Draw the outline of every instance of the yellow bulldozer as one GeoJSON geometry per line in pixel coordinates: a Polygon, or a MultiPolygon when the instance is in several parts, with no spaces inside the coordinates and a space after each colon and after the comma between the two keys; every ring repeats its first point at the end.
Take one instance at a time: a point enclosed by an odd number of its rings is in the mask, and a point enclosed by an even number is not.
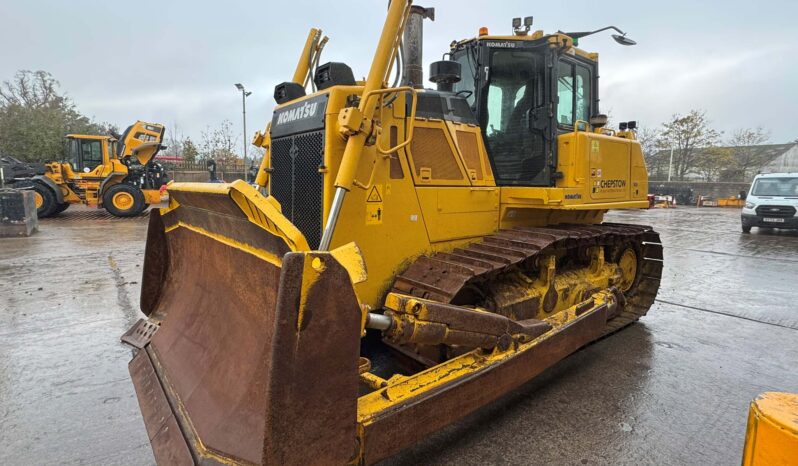
{"type": "Polygon", "coordinates": [[[65,211],[71,204],[83,204],[93,207],[102,207],[115,216],[124,217],[139,215],[150,205],[161,202],[160,188],[169,182],[163,167],[153,160],[163,147],[162,143],[165,129],[163,125],[138,121],[125,130],[121,136],[111,136],[70,134],[65,137],[66,160],[47,163],[38,173],[29,173],[11,180],[9,186],[20,189],[29,189],[34,192],[38,218],[49,217],[65,211]]]}
{"type": "MultiPolygon", "coordinates": [[[[292,80],[276,86],[274,118],[253,142],[266,150],[254,187],[241,181],[228,184],[170,183],[170,206],[151,212],[143,271],[141,309],[148,318],[140,320],[121,339],[136,349],[129,368],[153,450],[158,464],[374,464],[516,388],[585,345],[638,320],[654,302],[661,276],[663,254],[658,234],[651,227],[602,222],[608,209],[647,209],[648,175],[632,121],[612,131],[598,108],[598,56],[576,46],[590,32],[531,32],[532,18],[514,20],[512,34],[494,35],[483,29],[476,38],[452,42],[444,60],[432,63],[430,79],[438,89],[422,89],[421,62],[422,24],[435,13],[409,1],[392,0],[367,78],[360,82],[346,63],[318,63],[326,38],[315,28],[310,33],[292,80]]],[[[615,40],[627,46],[634,43],[619,31],[615,40]]]]}

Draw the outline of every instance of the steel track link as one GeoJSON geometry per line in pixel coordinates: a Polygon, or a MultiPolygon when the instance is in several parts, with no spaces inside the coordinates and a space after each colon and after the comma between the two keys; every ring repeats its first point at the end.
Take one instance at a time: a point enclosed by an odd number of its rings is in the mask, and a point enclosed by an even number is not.
{"type": "Polygon", "coordinates": [[[647,226],[610,223],[597,225],[557,225],[544,228],[522,227],[500,231],[466,247],[420,257],[395,279],[392,291],[445,303],[462,304],[463,295],[470,287],[482,285],[494,278],[523,264],[530,264],[539,257],[555,253],[574,253],[581,248],[593,246],[606,246],[639,245],[638,253],[642,255],[639,283],[625,294],[626,303],[617,316],[607,322],[604,335],[610,334],[636,321],[645,314],[654,302],[661,278],[663,252],[659,234],[647,226]]]}

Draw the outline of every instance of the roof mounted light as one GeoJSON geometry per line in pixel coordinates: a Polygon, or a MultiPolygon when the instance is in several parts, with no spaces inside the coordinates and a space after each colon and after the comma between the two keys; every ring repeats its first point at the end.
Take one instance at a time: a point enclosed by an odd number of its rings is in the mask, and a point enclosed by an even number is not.
{"type": "Polygon", "coordinates": [[[523,18],[523,23],[521,18],[513,18],[512,23],[513,30],[513,34],[519,36],[524,36],[528,34],[530,30],[533,23],[533,19],[532,15],[527,17],[523,18]]]}

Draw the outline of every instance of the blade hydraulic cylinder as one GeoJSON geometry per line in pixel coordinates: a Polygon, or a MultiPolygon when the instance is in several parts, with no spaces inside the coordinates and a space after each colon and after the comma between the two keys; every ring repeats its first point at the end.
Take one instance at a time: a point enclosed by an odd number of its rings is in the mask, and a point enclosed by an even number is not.
{"type": "MultiPolygon", "coordinates": [[[[369,94],[382,88],[396,49],[398,38],[401,34],[402,26],[407,17],[411,1],[407,0],[403,1],[393,0],[390,5],[388,13],[373,61],[368,75],[359,106],[359,110],[363,117],[364,121],[370,121],[374,115],[378,100],[366,98],[369,94]]],[[[363,149],[369,135],[365,132],[361,131],[348,138],[340,168],[335,181],[336,192],[318,250],[327,251],[329,248],[346,192],[352,187],[363,149]]]]}

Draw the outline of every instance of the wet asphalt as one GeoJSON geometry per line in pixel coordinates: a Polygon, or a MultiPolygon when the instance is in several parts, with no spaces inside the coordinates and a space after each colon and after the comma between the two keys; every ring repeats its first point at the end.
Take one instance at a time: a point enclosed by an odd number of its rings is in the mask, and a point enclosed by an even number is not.
{"type": "MultiPolygon", "coordinates": [[[[614,212],[606,220],[651,225],[661,233],[665,249],[665,270],[657,302],[641,322],[579,351],[519,389],[384,463],[388,465],[432,464],[437,465],[530,464],[736,465],[740,463],[749,401],[767,390],[798,391],[798,232],[754,230],[750,235],[741,234],[737,209],[683,208],[614,212]]],[[[59,218],[40,221],[40,231],[30,238],[0,239],[0,465],[52,464],[143,465],[154,462],[127,369],[131,351],[119,343],[119,336],[139,318],[138,302],[147,218],[117,219],[98,212],[73,207],[59,218]]]]}

